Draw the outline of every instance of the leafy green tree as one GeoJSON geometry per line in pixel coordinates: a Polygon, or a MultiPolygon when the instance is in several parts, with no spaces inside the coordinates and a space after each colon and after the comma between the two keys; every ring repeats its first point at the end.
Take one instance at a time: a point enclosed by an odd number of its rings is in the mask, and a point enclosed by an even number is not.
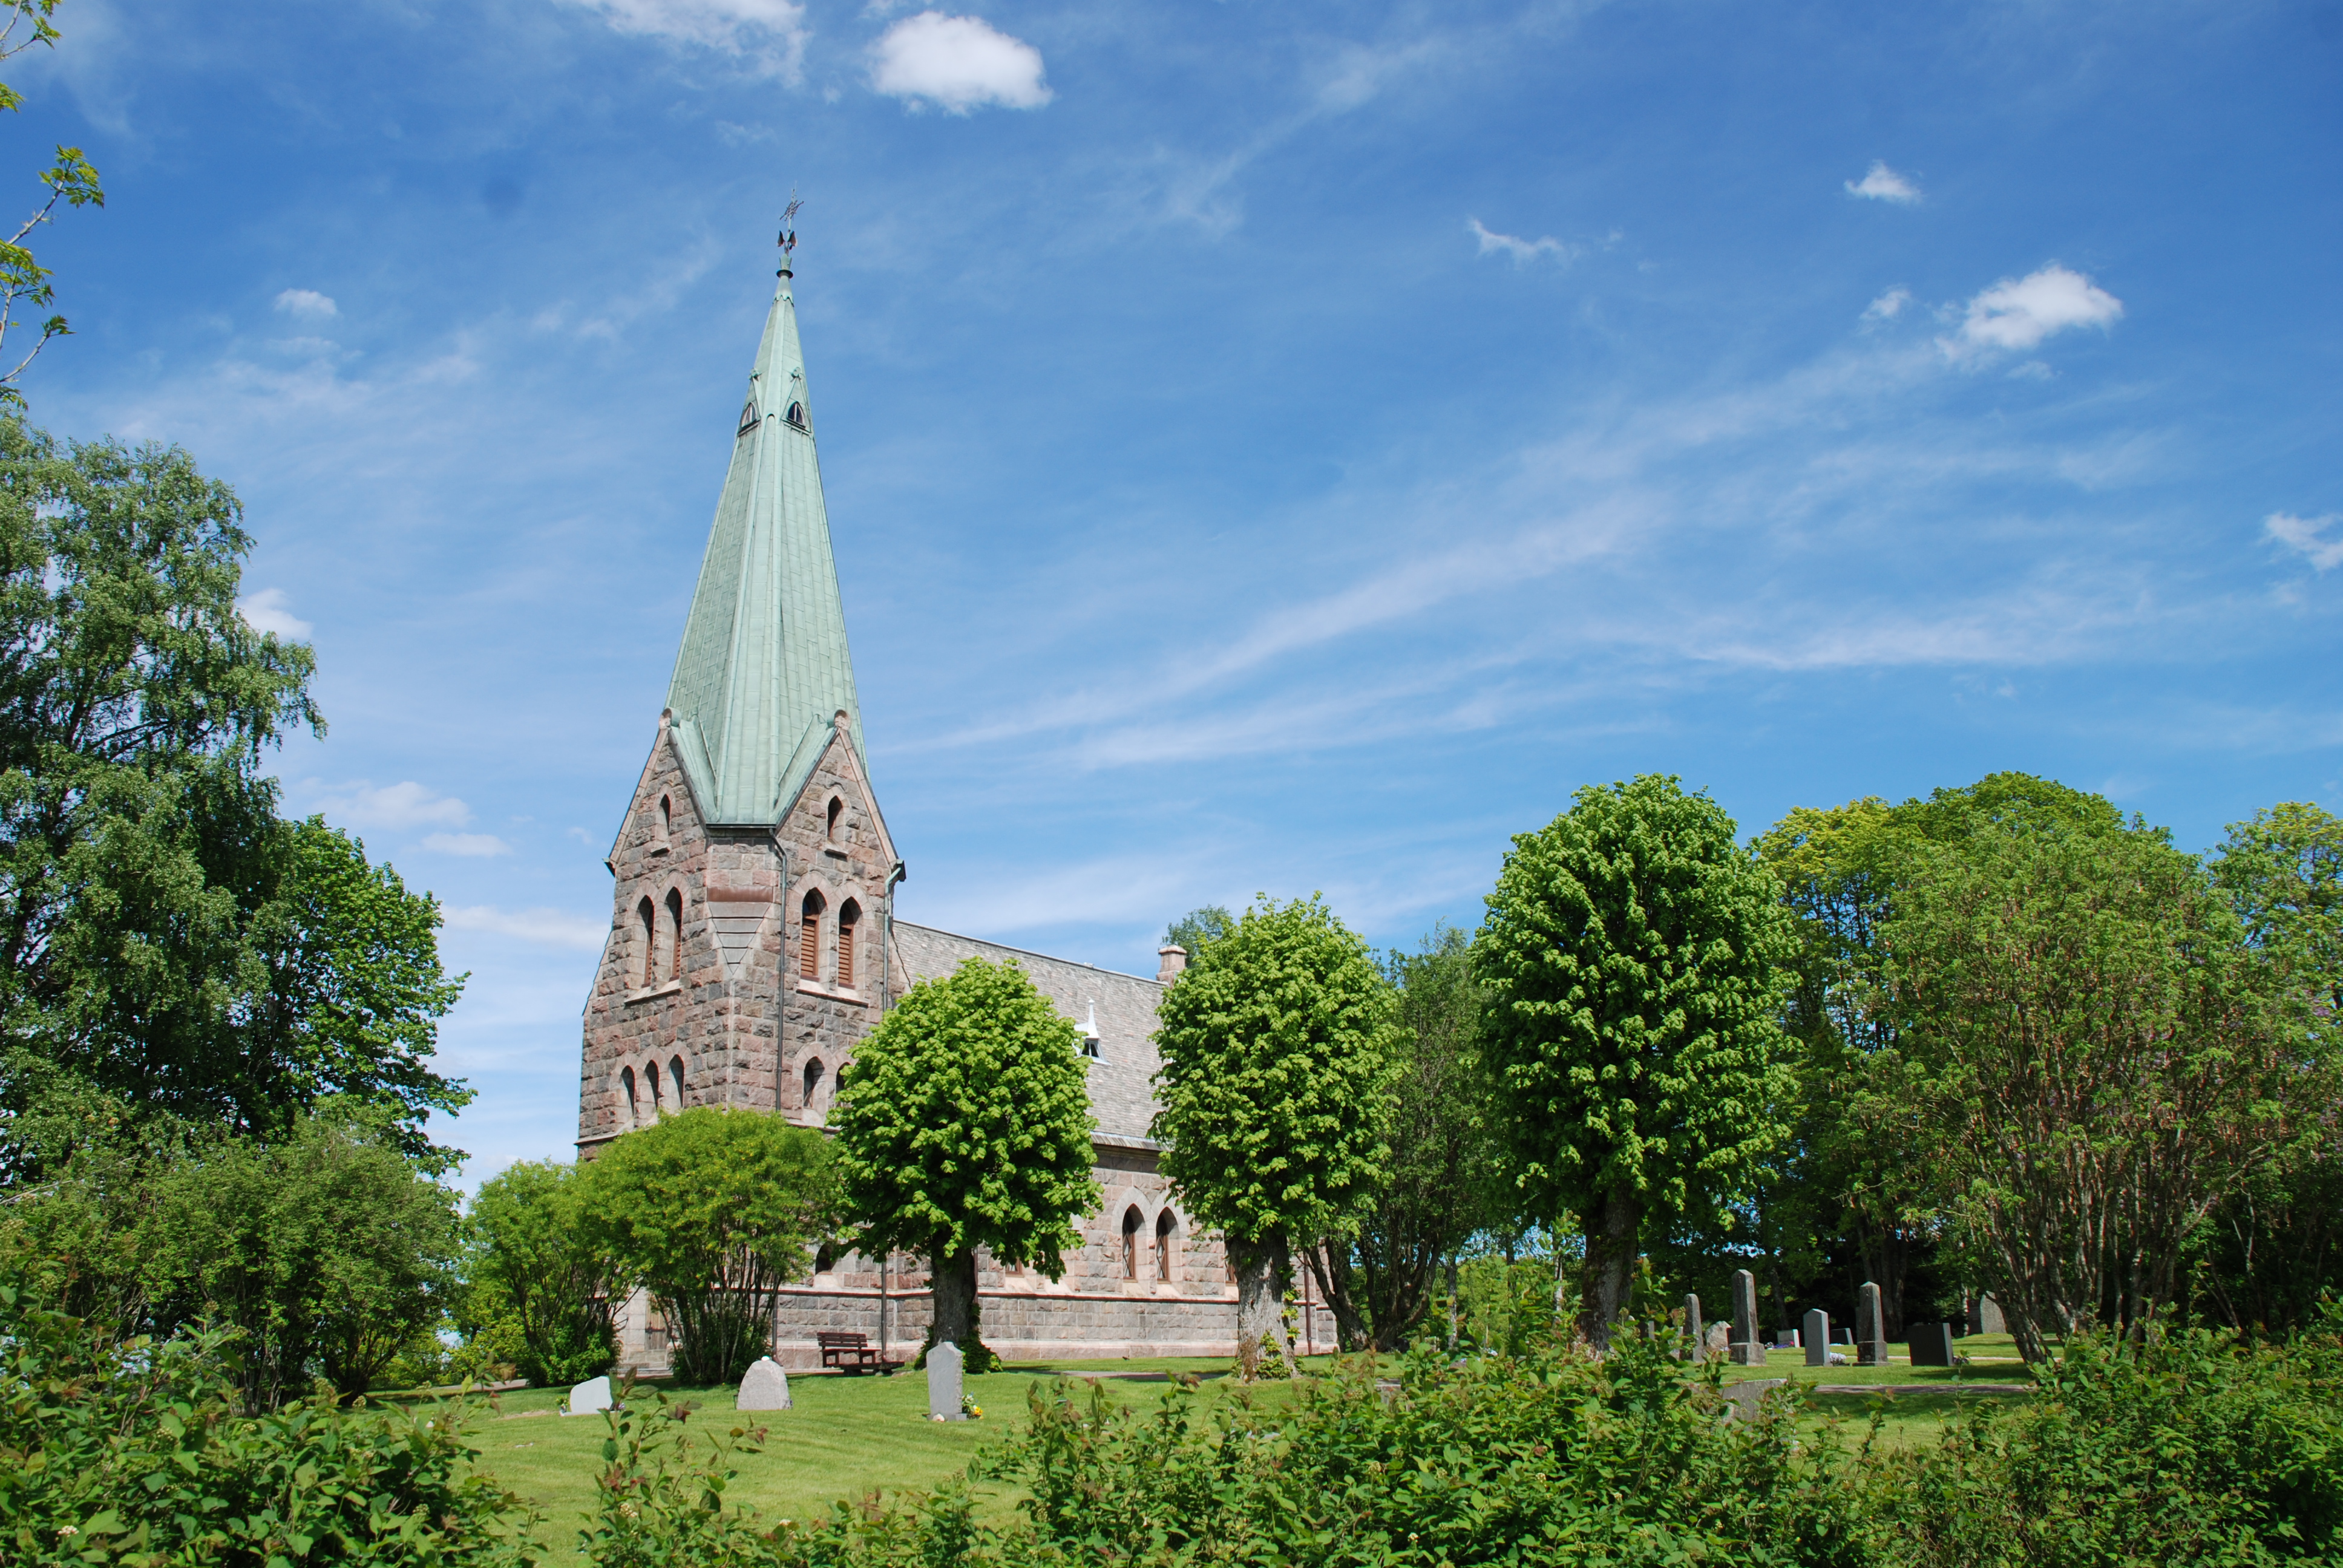
{"type": "Polygon", "coordinates": [[[981,1342],[976,1288],[978,1251],[1059,1279],[1066,1249],[1081,1244],[1075,1221],[1102,1201],[1092,1172],[1094,1128],[1074,1024],[1059,1015],[1019,966],[970,958],[947,978],[915,984],[859,1046],[844,1070],[828,1125],[837,1146],[846,1212],[856,1228],[858,1248],[875,1256],[903,1250],[924,1257],[930,1268],[933,1310],[928,1343],[954,1342],[970,1371],[989,1368],[993,1359],[981,1342]]]}
{"type": "Polygon", "coordinates": [[[1286,904],[1258,901],[1222,936],[1208,944],[1159,1004],[1160,1102],[1151,1134],[1166,1145],[1161,1169],[1186,1197],[1198,1221],[1222,1231],[1239,1282],[1238,1336],[1243,1374],[1255,1375],[1265,1344],[1290,1359],[1292,1347],[1281,1314],[1295,1243],[1354,1236],[1383,1180],[1398,1067],[1389,1037],[1390,987],[1364,945],[1315,896],[1286,904]]]}
{"type": "Polygon", "coordinates": [[[329,1105],[323,1115],[300,1119],[284,1141],[271,1145],[243,1137],[217,1138],[171,1161],[155,1174],[152,1203],[136,1231],[152,1331],[164,1337],[206,1320],[241,1330],[245,1387],[254,1406],[266,1409],[305,1391],[321,1374],[345,1395],[364,1392],[407,1342],[442,1322],[458,1286],[458,1214],[456,1197],[398,1149],[393,1131],[361,1107],[329,1105]]]}
{"type": "Polygon", "coordinates": [[[2332,1072],[2299,1055],[2264,960],[2247,945],[2239,920],[2195,860],[2145,827],[2097,833],[2004,821],[1929,850],[1900,888],[1882,940],[1891,956],[1884,972],[1926,1159],[1950,1185],[1958,1232],[2005,1309],[2022,1354],[2040,1360],[2048,1337],[2104,1322],[2136,1333],[2178,1294],[2184,1244],[2222,1199],[2282,1150],[2289,1135],[2288,1106],[2330,1111],[2338,1086],[2332,1072]]]}
{"type": "Polygon", "coordinates": [[[538,1385],[573,1384],[606,1372],[617,1357],[612,1318],[614,1303],[607,1263],[593,1247],[580,1210],[586,1178],[575,1166],[548,1162],[518,1162],[483,1183],[471,1202],[465,1224],[470,1244],[468,1284],[476,1298],[467,1307],[479,1327],[510,1317],[519,1340],[513,1358],[522,1375],[538,1385]]]}
{"type": "Polygon", "coordinates": [[[1607,1347],[1613,1321],[1624,1310],[1646,1223],[1715,1211],[1743,1191],[1755,1169],[1789,1138],[1790,1049],[1778,1026],[1776,967],[1790,958],[1794,940],[1772,876],[1735,842],[1733,820],[1705,795],[1687,795],[1675,779],[1646,775],[1620,785],[1580,789],[1572,809],[1538,831],[1516,836],[1492,895],[1474,954],[1492,997],[1483,1022],[1484,1053],[1502,1081],[1500,1137],[1517,1191],[1531,1211],[1579,1217],[1585,1236],[1587,1281],[1580,1323],[1590,1341],[1607,1347]]]}
{"type": "Polygon", "coordinates": [[[1492,1110],[1485,1076],[1480,1071],[1474,1046],[1485,991],[1473,974],[1467,934],[1443,924],[1413,953],[1393,950],[1381,962],[1393,998],[1393,1049],[1398,1061],[1383,1180],[1353,1236],[1331,1238],[1307,1249],[1307,1257],[1345,1347],[1398,1351],[1423,1322],[1447,1271],[1448,1295],[1455,1296],[1455,1259],[1467,1239],[1501,1216],[1488,1126],[1492,1110]]]}
{"type": "Polygon", "coordinates": [[[687,1379],[707,1384],[736,1382],[768,1349],[782,1285],[808,1271],[810,1248],[827,1233],[836,1197],[838,1171],[821,1134],[749,1111],[700,1106],[621,1135],[584,1171],[579,1210],[586,1243],[608,1261],[613,1299],[645,1289],[670,1326],[673,1361],[687,1379]]]}
{"type": "MultiPolygon", "coordinates": [[[[26,242],[35,228],[48,222],[60,200],[75,207],[105,205],[98,176],[79,147],[58,146],[53,165],[38,177],[48,192],[47,199],[11,235],[0,242],[0,340],[15,323],[12,313],[20,304],[44,307],[54,302],[52,272],[39,265],[26,242]]],[[[52,21],[60,0],[11,0],[0,12],[0,63],[35,46],[52,47],[60,35],[52,21]]],[[[69,332],[64,317],[51,314],[42,324],[41,337],[16,364],[0,372],[0,407],[24,406],[18,383],[25,370],[51,339],[69,332]]],[[[0,110],[15,111],[22,106],[22,95],[0,83],[0,110]]]]}
{"type": "Polygon", "coordinates": [[[1226,934],[1235,925],[1235,918],[1225,906],[1207,905],[1194,910],[1170,923],[1163,936],[1163,945],[1179,946],[1184,950],[1192,961],[1207,945],[1226,934]]]}

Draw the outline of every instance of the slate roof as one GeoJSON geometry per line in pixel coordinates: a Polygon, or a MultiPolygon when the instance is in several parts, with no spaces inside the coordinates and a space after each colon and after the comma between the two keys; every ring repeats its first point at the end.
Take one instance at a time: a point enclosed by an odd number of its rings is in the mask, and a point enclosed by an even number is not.
{"type": "Polygon", "coordinates": [[[1091,1101],[1098,1125],[1093,1141],[1108,1146],[1152,1150],[1161,1147],[1148,1137],[1148,1126],[1157,1108],[1150,1084],[1161,1062],[1152,1038],[1162,985],[1153,980],[898,920],[891,927],[895,949],[909,981],[943,978],[969,957],[1015,960],[1063,1016],[1082,1026],[1094,1016],[1101,1054],[1087,1063],[1091,1101]]]}
{"type": "Polygon", "coordinates": [[[704,819],[716,825],[769,825],[781,820],[828,741],[834,714],[847,711],[859,761],[869,770],[819,467],[789,274],[785,261],[760,341],[731,458],[667,699],[677,748],[704,819]]]}

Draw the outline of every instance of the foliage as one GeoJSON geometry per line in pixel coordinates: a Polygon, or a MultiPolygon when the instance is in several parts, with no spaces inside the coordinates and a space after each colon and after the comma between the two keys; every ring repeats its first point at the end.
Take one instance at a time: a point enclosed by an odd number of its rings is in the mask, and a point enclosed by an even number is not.
{"type": "Polygon", "coordinates": [[[606,1147],[584,1174],[579,1207],[584,1242],[609,1261],[611,1294],[621,1299],[637,1288],[647,1289],[676,1335],[671,1354],[682,1376],[702,1383],[735,1382],[767,1349],[781,1286],[806,1272],[810,1247],[826,1233],[837,1191],[837,1172],[822,1135],[750,1111],[699,1106],[622,1135],[606,1147]]]}
{"type": "Polygon", "coordinates": [[[394,1109],[409,1151],[427,1153],[419,1125],[431,1110],[457,1110],[469,1096],[427,1068],[435,1028],[460,984],[439,970],[437,908],[323,823],[281,821],[275,783],[257,775],[257,754],[293,727],[323,728],[307,692],[311,650],[253,630],[236,608],[240,558],[249,546],[235,496],[178,449],[59,443],[12,418],[0,421],[0,995],[11,1046],[0,1071],[0,1101],[16,1116],[79,1079],[135,1111],[281,1137],[295,1113],[334,1093],[394,1109]]]}
{"type": "Polygon", "coordinates": [[[1921,856],[1884,931],[1888,995],[1897,1012],[1915,1123],[1931,1141],[1926,1156],[1950,1185],[1956,1223],[1992,1279],[2023,1354],[2038,1360],[2046,1333],[2066,1333],[2092,1321],[2138,1327],[2176,1297],[2183,1245],[2213,1206],[2285,1142],[2288,1098],[2331,1104],[2332,1077],[2307,1083],[2267,991],[2267,968],[2242,945],[2237,920],[2196,863],[2144,829],[2095,835],[1999,824],[1921,856]]]}
{"type": "Polygon", "coordinates": [[[1903,1568],[2077,1568],[2105,1564],[2242,1564],[2334,1561],[2343,1540],[2343,1322],[2330,1306],[2318,1332],[2286,1343],[2244,1343],[2202,1330],[2155,1335],[2127,1349],[2114,1335],[2081,1335],[2036,1371],[2041,1394],[2009,1412],[1980,1403],[1934,1448],[1876,1461],[1866,1487],[1879,1562],[1903,1568]]]}
{"type": "Polygon", "coordinates": [[[1473,975],[1466,933],[1443,925],[1413,953],[1391,951],[1382,964],[1393,996],[1394,1050],[1399,1061],[1384,1180],[1353,1237],[1323,1241],[1306,1254],[1347,1348],[1401,1349],[1431,1309],[1443,1265],[1498,1211],[1487,1085],[1473,1051],[1484,992],[1473,975]]]}
{"type": "Polygon", "coordinates": [[[466,1221],[471,1298],[464,1307],[476,1338],[510,1319],[512,1360],[528,1381],[550,1387],[579,1382],[607,1371],[616,1358],[612,1317],[613,1296],[605,1261],[591,1244],[580,1209],[586,1178],[576,1167],[552,1162],[518,1162],[483,1183],[472,1200],[466,1221]]]}
{"type": "MultiPolygon", "coordinates": [[[[0,340],[14,325],[13,312],[19,303],[44,307],[55,301],[51,270],[40,266],[25,242],[35,228],[48,222],[60,200],[74,207],[105,205],[97,173],[79,147],[58,146],[54,164],[38,177],[49,193],[46,200],[11,235],[0,242],[0,340]]],[[[0,29],[0,62],[36,45],[52,48],[60,35],[52,21],[60,0],[9,0],[0,29]]],[[[51,315],[42,324],[42,337],[16,364],[0,372],[0,407],[24,406],[18,383],[25,370],[52,338],[67,334],[69,329],[62,315],[51,315]]],[[[14,111],[21,107],[22,95],[0,84],[0,109],[14,111]]]]}
{"type": "Polygon", "coordinates": [[[838,1100],[828,1121],[838,1151],[845,1211],[858,1229],[858,1246],[876,1255],[900,1248],[929,1261],[936,1298],[929,1343],[953,1342],[971,1372],[990,1367],[976,1313],[975,1260],[980,1247],[1003,1262],[1031,1266],[1051,1280],[1062,1276],[1064,1251],[1080,1243],[1074,1221],[1101,1201],[1091,1171],[1093,1121],[1076,1032],[1016,964],[970,958],[947,978],[914,985],[860,1044],[840,1076],[838,1100]]]}
{"type": "Polygon", "coordinates": [[[1250,1374],[1265,1333],[1282,1350],[1285,1337],[1275,1321],[1293,1242],[1354,1235],[1381,1184],[1397,1070],[1389,1036],[1390,989],[1363,944],[1314,896],[1307,901],[1255,903],[1226,935],[1208,945],[1158,1004],[1159,1105],[1151,1134],[1166,1144],[1160,1169],[1191,1204],[1193,1221],[1222,1232],[1240,1277],[1240,1353],[1250,1374]]]}
{"type": "Polygon", "coordinates": [[[1484,1051],[1503,1086],[1500,1132],[1521,1202],[1531,1214],[1580,1216],[1586,1237],[1588,1284],[1582,1327],[1599,1344],[1624,1307],[1647,1215],[1659,1220],[1717,1211],[1788,1136],[1789,1054],[1776,1020],[1776,967],[1790,956],[1792,939],[1772,876],[1735,843],[1733,821],[1704,795],[1685,795],[1675,779],[1644,775],[1620,786],[1582,788],[1570,812],[1513,841],[1475,946],[1476,963],[1493,995],[1483,1022],[1484,1051]]]}
{"type": "Polygon", "coordinates": [[[457,1407],[355,1411],[321,1397],[253,1414],[242,1406],[234,1334],[214,1330],[164,1341],[117,1341],[97,1326],[35,1306],[14,1288],[0,1285],[0,1558],[23,1568],[76,1568],[117,1563],[140,1568],[260,1568],[264,1565],[365,1563],[370,1568],[522,1568],[535,1560],[520,1503],[476,1470],[457,1407]]]}
{"type": "Polygon", "coordinates": [[[1161,945],[1175,945],[1183,948],[1192,962],[1212,941],[1227,934],[1236,922],[1236,918],[1225,906],[1207,905],[1192,910],[1168,924],[1161,945]]]}

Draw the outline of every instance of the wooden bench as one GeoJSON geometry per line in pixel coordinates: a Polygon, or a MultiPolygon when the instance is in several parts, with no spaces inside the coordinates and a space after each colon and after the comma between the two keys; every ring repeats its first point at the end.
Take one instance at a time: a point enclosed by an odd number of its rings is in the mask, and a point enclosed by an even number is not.
{"type": "Polygon", "coordinates": [[[901,1360],[884,1357],[870,1344],[867,1334],[857,1332],[820,1332],[817,1335],[822,1366],[856,1373],[874,1370],[890,1373],[905,1364],[901,1360]]]}

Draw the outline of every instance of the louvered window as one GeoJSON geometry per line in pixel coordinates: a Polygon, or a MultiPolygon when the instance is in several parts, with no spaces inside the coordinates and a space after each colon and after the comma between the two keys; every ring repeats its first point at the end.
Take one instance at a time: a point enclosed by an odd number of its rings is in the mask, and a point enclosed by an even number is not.
{"type": "Polygon", "coordinates": [[[854,985],[855,968],[854,950],[860,912],[858,904],[850,900],[842,906],[839,916],[837,945],[838,950],[836,983],[843,989],[854,985]]]}
{"type": "Polygon", "coordinates": [[[670,890],[666,900],[669,940],[671,951],[669,968],[670,979],[681,979],[683,972],[682,922],[683,919],[682,898],[679,890],[670,890]]]}
{"type": "Polygon", "coordinates": [[[802,905],[799,943],[799,965],[801,977],[808,980],[820,980],[820,928],[822,901],[820,892],[809,892],[802,905]]]}

